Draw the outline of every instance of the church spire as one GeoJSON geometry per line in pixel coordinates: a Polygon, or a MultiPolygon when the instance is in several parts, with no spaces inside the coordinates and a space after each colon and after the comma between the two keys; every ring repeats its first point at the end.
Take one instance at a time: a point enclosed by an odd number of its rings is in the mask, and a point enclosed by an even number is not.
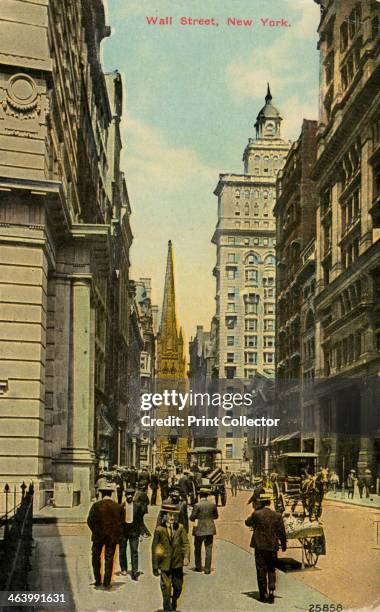
{"type": "Polygon", "coordinates": [[[267,94],[265,98],[266,105],[267,104],[269,104],[272,100],[273,99],[272,96],[269,83],[268,81],[267,86],[267,94]]]}
{"type": "Polygon", "coordinates": [[[175,289],[174,272],[173,251],[171,239],[169,240],[165,281],[163,303],[162,313],[161,318],[160,333],[163,350],[176,350],[178,341],[178,332],[176,312],[175,289]]]}

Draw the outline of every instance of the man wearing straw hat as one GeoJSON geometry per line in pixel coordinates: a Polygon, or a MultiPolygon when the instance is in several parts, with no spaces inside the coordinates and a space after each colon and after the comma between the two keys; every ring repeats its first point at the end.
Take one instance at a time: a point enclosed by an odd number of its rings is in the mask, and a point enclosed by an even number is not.
{"type": "Polygon", "coordinates": [[[100,587],[102,583],[101,578],[101,554],[103,547],[105,548],[104,561],[104,576],[103,585],[105,589],[111,588],[111,581],[114,557],[116,546],[120,541],[123,535],[123,515],[121,506],[111,499],[114,489],[113,485],[110,483],[102,486],[99,490],[102,496],[102,500],[95,502],[91,508],[88,516],[87,523],[92,532],[92,563],[95,580],[95,587],[100,587]]]}
{"type": "Polygon", "coordinates": [[[274,604],[274,594],[276,583],[276,575],[275,575],[279,542],[283,551],[286,551],[286,534],[283,520],[281,514],[270,509],[270,507],[272,497],[270,493],[262,493],[260,496],[261,508],[255,511],[246,519],[245,524],[249,527],[253,527],[253,533],[250,545],[255,549],[255,559],[259,592],[259,601],[274,604]]]}
{"type": "Polygon", "coordinates": [[[178,523],[178,509],[176,505],[172,504],[163,504],[161,508],[164,516],[162,524],[155,529],[152,547],[152,562],[153,574],[160,577],[160,585],[163,598],[163,606],[164,612],[174,611],[177,610],[177,601],[182,591],[183,583],[183,567],[189,565],[190,553],[190,546],[187,534],[183,526],[178,523]]]}

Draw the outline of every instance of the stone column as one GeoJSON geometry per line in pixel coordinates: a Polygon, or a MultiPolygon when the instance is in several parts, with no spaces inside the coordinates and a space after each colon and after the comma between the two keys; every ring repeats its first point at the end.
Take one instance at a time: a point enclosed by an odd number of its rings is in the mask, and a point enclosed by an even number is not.
{"type": "Polygon", "coordinates": [[[371,379],[364,382],[360,392],[360,434],[361,432],[359,447],[358,465],[357,467],[359,475],[363,475],[366,468],[373,469],[374,453],[374,441],[373,434],[377,419],[376,414],[378,410],[376,399],[375,388],[372,387],[371,380],[371,379]]]}
{"type": "Polygon", "coordinates": [[[68,437],[67,448],[63,449],[61,455],[56,461],[58,478],[64,482],[73,482],[74,491],[80,491],[81,503],[86,503],[90,501],[95,458],[93,450],[94,428],[93,367],[93,315],[91,309],[91,277],[87,275],[79,275],[72,278],[72,307],[71,330],[71,358],[70,369],[71,373],[70,406],[68,422],[68,437]]]}

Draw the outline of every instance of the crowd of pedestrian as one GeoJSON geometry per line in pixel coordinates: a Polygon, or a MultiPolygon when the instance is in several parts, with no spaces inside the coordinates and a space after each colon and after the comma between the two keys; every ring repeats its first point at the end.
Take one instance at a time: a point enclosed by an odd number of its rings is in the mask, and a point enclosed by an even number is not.
{"type": "MultiPolygon", "coordinates": [[[[163,467],[150,472],[146,467],[138,470],[134,467],[124,468],[114,466],[113,470],[100,472],[96,485],[97,501],[91,506],[87,521],[92,533],[92,564],[96,588],[110,589],[116,549],[119,545],[120,576],[128,576],[128,548],[131,568],[131,579],[137,582],[139,578],[139,544],[144,537],[149,538],[151,534],[144,521],[150,506],[156,506],[159,496],[161,505],[158,513],[151,546],[151,559],[153,575],[159,577],[164,612],[175,610],[183,588],[184,568],[190,561],[189,524],[193,522],[192,534],[194,541],[195,572],[211,573],[212,554],[218,516],[218,495],[213,502],[210,494],[215,492],[211,487],[202,485],[202,472],[197,470],[180,470],[175,475],[163,467]],[[104,569],[102,578],[101,561],[104,548],[104,569]]],[[[220,482],[230,487],[232,497],[237,497],[237,491],[249,489],[251,493],[247,503],[252,505],[252,513],[244,523],[253,530],[251,542],[254,551],[260,602],[274,603],[277,556],[279,548],[286,551],[286,535],[282,515],[285,508],[277,503],[281,496],[277,473],[252,475],[223,472],[220,482]],[[275,510],[270,508],[273,499],[275,510]]],[[[353,497],[357,489],[361,496],[369,497],[373,493],[374,482],[371,472],[368,468],[357,478],[355,469],[351,469],[345,483],[349,497],[353,497]]],[[[335,493],[341,485],[337,472],[324,469],[329,489],[335,493]]]]}
{"type": "Polygon", "coordinates": [[[151,555],[153,575],[159,577],[164,611],[172,611],[177,609],[177,602],[183,587],[183,568],[190,563],[189,521],[194,523],[192,534],[194,538],[195,564],[194,570],[209,576],[211,569],[213,542],[216,532],[215,521],[218,517],[217,504],[209,499],[210,489],[202,486],[195,487],[196,475],[184,471],[174,477],[164,468],[159,468],[151,473],[145,468],[139,471],[132,467],[127,470],[114,466],[113,472],[102,472],[96,484],[97,500],[90,509],[87,522],[92,532],[92,564],[96,588],[110,589],[115,555],[117,544],[119,548],[120,576],[128,576],[128,548],[131,562],[131,577],[134,582],[139,580],[139,544],[142,539],[151,535],[143,520],[150,506],[157,505],[157,494],[160,489],[161,507],[158,514],[152,542],[151,555]],[[104,547],[104,570],[102,579],[101,560],[104,547]],[[205,552],[204,566],[202,562],[202,550],[204,546],[205,552]],[[192,510],[189,517],[188,505],[192,505],[192,510]],[[149,486],[151,494],[150,499],[148,493],[149,486]]]}

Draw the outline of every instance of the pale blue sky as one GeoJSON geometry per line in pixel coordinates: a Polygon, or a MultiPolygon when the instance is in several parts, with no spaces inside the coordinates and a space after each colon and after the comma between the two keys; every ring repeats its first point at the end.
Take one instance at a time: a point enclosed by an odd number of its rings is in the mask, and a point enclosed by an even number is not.
{"type": "Polygon", "coordinates": [[[208,327],[214,311],[215,284],[212,270],[215,263],[215,248],[210,241],[216,222],[216,198],[213,193],[220,172],[242,172],[242,154],[249,137],[254,136],[255,117],[263,105],[267,80],[271,83],[273,101],[283,116],[283,135],[291,140],[297,138],[303,118],[317,119],[319,73],[316,30],[319,22],[319,7],[311,0],[127,0],[108,0],[108,19],[113,35],[103,43],[104,68],[108,71],[118,69],[123,74],[125,91],[123,135],[124,141],[123,163],[133,212],[131,220],[134,239],[131,255],[133,278],[152,276],[155,301],[161,306],[168,239],[172,239],[174,246],[179,320],[184,326],[186,342],[194,334],[197,323],[208,327]],[[179,26],[181,16],[196,18],[215,18],[219,26],[179,26]],[[146,16],[173,17],[173,26],[148,26],[146,16]],[[292,27],[270,27],[261,25],[260,17],[278,20],[287,19],[292,27]],[[227,17],[255,20],[252,27],[227,26],[227,17]]]}

